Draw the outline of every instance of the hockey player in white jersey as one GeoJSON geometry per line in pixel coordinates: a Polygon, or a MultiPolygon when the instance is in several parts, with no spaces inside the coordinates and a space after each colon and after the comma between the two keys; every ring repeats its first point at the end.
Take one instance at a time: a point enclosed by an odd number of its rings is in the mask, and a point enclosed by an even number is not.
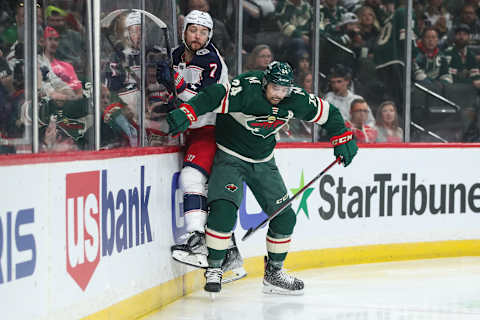
{"type": "MultiPolygon", "coordinates": [[[[195,124],[186,133],[186,149],[183,168],[179,178],[180,187],[184,193],[183,199],[185,224],[187,233],[183,243],[171,247],[173,259],[183,263],[203,268],[208,267],[207,258],[208,252],[205,243],[205,226],[207,218],[207,183],[216,150],[215,129],[216,114],[208,113],[201,116],[195,124]]],[[[194,10],[185,16],[182,38],[184,42],[172,52],[174,70],[186,81],[186,89],[177,95],[184,102],[197,95],[200,90],[214,83],[228,84],[228,71],[223,59],[211,41],[213,33],[213,21],[208,13],[194,10]]],[[[225,278],[224,282],[232,281],[244,277],[246,273],[242,266],[243,261],[233,238],[223,266],[224,271],[232,270],[234,275],[229,278],[225,278]]],[[[156,74],[164,74],[163,71],[156,74]]]]}
{"type": "Polygon", "coordinates": [[[138,12],[132,12],[125,16],[126,40],[124,44],[120,42],[116,44],[116,49],[109,64],[109,69],[107,72],[108,88],[117,93],[120,98],[125,102],[134,114],[139,115],[139,109],[141,105],[140,100],[140,88],[141,84],[140,80],[141,68],[140,44],[141,36],[141,14],[138,12]]]}

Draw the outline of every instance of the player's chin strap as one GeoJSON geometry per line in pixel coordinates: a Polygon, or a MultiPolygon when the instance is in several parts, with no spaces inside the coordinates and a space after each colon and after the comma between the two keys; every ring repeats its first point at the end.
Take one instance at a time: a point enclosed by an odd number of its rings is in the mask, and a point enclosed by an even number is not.
{"type": "Polygon", "coordinates": [[[280,208],[254,228],[249,228],[245,234],[242,238],[242,241],[246,240],[249,237],[255,232],[262,227],[268,222],[283,212],[292,202],[294,200],[316,181],[332,167],[336,164],[340,164],[342,161],[342,157],[338,157],[309,182],[301,189],[280,207],[280,208]]]}

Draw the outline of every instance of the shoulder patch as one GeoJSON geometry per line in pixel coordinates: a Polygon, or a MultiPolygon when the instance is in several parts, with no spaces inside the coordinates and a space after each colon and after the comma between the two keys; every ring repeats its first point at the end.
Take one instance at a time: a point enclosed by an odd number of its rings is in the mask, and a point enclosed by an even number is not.
{"type": "Polygon", "coordinates": [[[202,49],[196,51],[196,55],[202,56],[200,55],[206,55],[210,53],[210,52],[211,51],[206,48],[202,49]]]}

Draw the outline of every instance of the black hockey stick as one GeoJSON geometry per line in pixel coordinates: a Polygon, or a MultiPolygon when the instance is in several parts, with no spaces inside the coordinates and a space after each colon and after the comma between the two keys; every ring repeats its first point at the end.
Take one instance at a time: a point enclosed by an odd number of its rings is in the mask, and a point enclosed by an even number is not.
{"type": "MultiPolygon", "coordinates": [[[[138,12],[143,15],[147,17],[155,24],[161,29],[162,29],[164,33],[168,64],[170,68],[170,74],[172,81],[174,99],[176,100],[177,94],[175,89],[175,85],[172,53],[169,36],[167,24],[157,17],[151,13],[147,11],[139,9],[118,9],[111,12],[107,15],[101,19],[101,25],[102,29],[106,31],[105,33],[105,37],[119,59],[122,60],[122,52],[115,46],[113,42],[109,36],[109,30],[111,27],[114,20],[121,15],[127,12],[138,12]]],[[[139,89],[141,86],[140,81],[134,72],[130,72],[132,76],[135,80],[139,89]]],[[[128,65],[126,68],[128,72],[128,65]]]]}
{"type": "Polygon", "coordinates": [[[292,202],[294,200],[316,181],[332,167],[337,163],[341,164],[341,157],[338,157],[322,171],[287,201],[276,211],[270,216],[263,221],[257,226],[253,228],[249,228],[245,234],[242,238],[242,241],[246,240],[249,237],[255,232],[264,226],[268,222],[283,212],[285,208],[287,208],[292,202]]]}

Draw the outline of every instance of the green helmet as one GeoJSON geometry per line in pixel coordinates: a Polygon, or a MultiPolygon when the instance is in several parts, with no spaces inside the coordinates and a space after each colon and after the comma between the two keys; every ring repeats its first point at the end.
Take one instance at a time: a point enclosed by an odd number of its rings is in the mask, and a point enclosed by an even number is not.
{"type": "Polygon", "coordinates": [[[291,87],[294,83],[294,77],[292,69],[289,64],[285,62],[274,61],[269,64],[267,68],[264,72],[265,76],[266,83],[272,83],[283,86],[291,87]]]}

